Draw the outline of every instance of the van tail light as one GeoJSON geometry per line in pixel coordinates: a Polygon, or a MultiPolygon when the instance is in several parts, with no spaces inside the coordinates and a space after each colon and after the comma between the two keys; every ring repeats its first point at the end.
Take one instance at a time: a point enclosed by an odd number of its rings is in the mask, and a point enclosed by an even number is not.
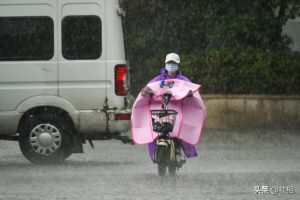
{"type": "Polygon", "coordinates": [[[128,91],[126,80],[126,75],[127,71],[126,69],[126,65],[116,65],[115,68],[115,94],[119,96],[126,96],[126,95],[128,91]]]}

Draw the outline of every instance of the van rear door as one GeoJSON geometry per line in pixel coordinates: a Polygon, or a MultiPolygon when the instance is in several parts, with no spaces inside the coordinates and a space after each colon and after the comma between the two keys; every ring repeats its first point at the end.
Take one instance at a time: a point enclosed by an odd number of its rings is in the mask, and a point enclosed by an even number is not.
{"type": "Polygon", "coordinates": [[[58,38],[59,66],[59,95],[72,103],[77,110],[98,110],[102,108],[104,104],[106,95],[106,88],[111,86],[111,82],[106,79],[105,49],[105,22],[105,9],[104,0],[94,0],[90,2],[88,1],[60,0],[58,3],[58,14],[60,34],[58,38]]]}

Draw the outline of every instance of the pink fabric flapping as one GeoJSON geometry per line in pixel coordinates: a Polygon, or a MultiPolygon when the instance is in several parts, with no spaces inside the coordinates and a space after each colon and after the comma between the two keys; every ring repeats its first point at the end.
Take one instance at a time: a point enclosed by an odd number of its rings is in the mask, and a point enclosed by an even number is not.
{"type": "Polygon", "coordinates": [[[154,94],[154,98],[144,97],[140,94],[138,96],[132,108],[131,125],[132,136],[135,143],[140,144],[147,144],[153,141],[159,134],[152,130],[151,117],[150,110],[154,110],[161,109],[161,95],[166,91],[170,91],[173,95],[168,107],[168,109],[174,110],[178,112],[175,125],[173,130],[170,134],[171,137],[175,137],[193,145],[197,144],[200,140],[201,135],[206,115],[205,107],[198,91],[200,87],[200,85],[180,80],[165,80],[165,85],[160,88],[160,81],[148,84],[147,87],[151,89],[154,94]],[[190,92],[194,93],[192,97],[186,97],[190,92]]]}

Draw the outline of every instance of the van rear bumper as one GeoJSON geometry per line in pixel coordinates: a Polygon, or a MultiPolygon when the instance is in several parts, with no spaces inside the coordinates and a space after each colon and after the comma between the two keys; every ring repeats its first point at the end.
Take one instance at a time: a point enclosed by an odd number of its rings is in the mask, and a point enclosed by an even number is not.
{"type": "Polygon", "coordinates": [[[131,110],[129,109],[127,110],[117,111],[113,113],[110,113],[110,119],[108,125],[109,132],[113,133],[117,132],[121,133],[128,132],[130,129],[130,124],[131,110]]]}
{"type": "Polygon", "coordinates": [[[109,122],[109,131],[112,133],[124,133],[129,131],[130,129],[130,120],[113,120],[109,122]]]}

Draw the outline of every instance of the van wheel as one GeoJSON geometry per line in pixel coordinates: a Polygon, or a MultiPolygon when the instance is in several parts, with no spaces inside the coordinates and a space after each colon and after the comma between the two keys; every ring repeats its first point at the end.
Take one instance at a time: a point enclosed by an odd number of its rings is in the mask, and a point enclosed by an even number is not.
{"type": "Polygon", "coordinates": [[[72,145],[72,129],[67,120],[60,116],[56,114],[52,113],[41,113],[33,116],[29,116],[23,124],[20,130],[19,145],[22,152],[26,159],[34,163],[42,164],[43,163],[57,163],[61,162],[71,155],[72,145]]]}

